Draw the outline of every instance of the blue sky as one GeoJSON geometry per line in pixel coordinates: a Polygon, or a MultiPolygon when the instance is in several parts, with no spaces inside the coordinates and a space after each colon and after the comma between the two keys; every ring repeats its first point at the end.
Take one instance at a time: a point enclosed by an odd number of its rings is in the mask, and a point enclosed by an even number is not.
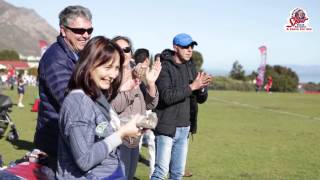
{"type": "Polygon", "coordinates": [[[283,0],[279,1],[273,0],[266,1],[238,0],[225,0],[221,1],[211,0],[166,0],[156,1],[140,0],[136,1],[130,0],[113,1],[107,0],[102,1],[94,0],[66,0],[62,1],[30,0],[5,0],[15,6],[33,9],[58,31],[58,14],[65,6],[78,4],[88,7],[93,15],[94,35],[104,35],[111,38],[117,35],[125,35],[131,38],[134,44],[134,48],[148,48],[154,54],[166,48],[172,48],[172,40],[175,34],[183,32],[190,34],[200,44],[194,49],[202,53],[204,60],[203,69],[208,70],[230,70],[234,61],[238,60],[247,71],[256,70],[260,63],[259,46],[266,45],[268,49],[267,63],[271,65],[286,65],[290,64],[301,65],[320,65],[320,54],[319,50],[320,34],[320,0],[283,0]],[[303,8],[309,18],[309,23],[314,30],[310,33],[284,32],[283,28],[286,23],[291,11],[297,7],[303,8]]]}

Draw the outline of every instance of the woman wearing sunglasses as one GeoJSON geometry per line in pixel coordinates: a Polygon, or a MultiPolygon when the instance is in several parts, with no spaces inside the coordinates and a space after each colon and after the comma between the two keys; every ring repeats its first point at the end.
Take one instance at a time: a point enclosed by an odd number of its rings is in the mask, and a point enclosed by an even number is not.
{"type": "MultiPolygon", "coordinates": [[[[149,70],[149,68],[147,69],[144,77],[146,78],[146,84],[143,83],[137,74],[134,70],[134,61],[132,58],[132,44],[129,38],[122,36],[116,36],[112,41],[118,44],[121,48],[125,55],[125,61],[123,65],[124,71],[122,80],[120,88],[120,92],[115,99],[111,103],[114,108],[120,117],[128,117],[132,115],[139,114],[146,115],[146,110],[154,109],[157,105],[159,95],[156,87],[155,82],[159,75],[161,70],[161,63],[159,62],[155,63],[155,66],[149,70]]],[[[128,138],[124,141],[124,145],[120,146],[121,155],[121,159],[125,166],[125,174],[129,180],[133,180],[139,157],[139,147],[140,137],[137,138],[128,138]]]]}
{"type": "Polygon", "coordinates": [[[126,137],[137,137],[141,135],[141,131],[136,127],[136,123],[142,116],[134,116],[130,122],[120,127],[120,120],[107,101],[116,96],[120,83],[124,58],[123,53],[119,46],[102,36],[98,36],[90,40],[81,53],[79,61],[71,77],[67,91],[67,95],[64,101],[60,112],[59,127],[58,163],[57,174],[57,179],[125,179],[124,173],[122,169],[118,146],[122,144],[122,140],[126,137]]]}

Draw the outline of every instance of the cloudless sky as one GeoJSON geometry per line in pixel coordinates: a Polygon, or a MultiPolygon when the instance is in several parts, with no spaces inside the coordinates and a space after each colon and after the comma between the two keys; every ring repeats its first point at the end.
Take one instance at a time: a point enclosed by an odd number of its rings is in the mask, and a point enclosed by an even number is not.
{"type": "Polygon", "coordinates": [[[104,35],[111,38],[117,35],[125,35],[131,38],[135,48],[148,48],[152,54],[160,52],[166,48],[172,48],[172,40],[175,35],[182,32],[190,34],[199,44],[194,49],[202,53],[204,60],[203,69],[208,70],[230,70],[234,61],[238,60],[246,71],[256,70],[260,63],[259,46],[266,45],[268,49],[267,64],[274,65],[320,65],[320,0],[314,0],[242,0],[166,0],[157,1],[143,0],[77,0],[5,0],[18,7],[33,9],[58,31],[58,14],[65,7],[69,5],[82,5],[89,8],[93,15],[94,35],[104,35]],[[284,27],[287,23],[291,11],[297,7],[304,8],[313,32],[308,33],[296,32],[285,32],[284,27]]]}

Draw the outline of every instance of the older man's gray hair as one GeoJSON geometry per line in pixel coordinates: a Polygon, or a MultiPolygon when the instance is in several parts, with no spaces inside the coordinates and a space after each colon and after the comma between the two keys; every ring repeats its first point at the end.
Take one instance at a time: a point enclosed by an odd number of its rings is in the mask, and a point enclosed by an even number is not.
{"type": "Polygon", "coordinates": [[[71,21],[77,18],[77,17],[81,17],[86,19],[90,21],[92,20],[92,15],[89,9],[79,5],[75,5],[77,6],[69,6],[62,10],[59,15],[59,25],[68,26],[70,22],[71,21]]]}

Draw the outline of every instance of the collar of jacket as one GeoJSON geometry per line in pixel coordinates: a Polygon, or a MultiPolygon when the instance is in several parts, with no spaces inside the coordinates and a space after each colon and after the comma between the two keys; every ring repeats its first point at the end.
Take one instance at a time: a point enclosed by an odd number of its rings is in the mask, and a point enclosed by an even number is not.
{"type": "MultiPolygon", "coordinates": [[[[161,54],[162,58],[163,61],[167,61],[176,66],[177,68],[178,66],[179,65],[175,62],[174,58],[175,52],[169,49],[164,50],[161,54]]],[[[185,63],[190,64],[194,63],[193,62],[193,60],[191,59],[185,63]]]]}
{"type": "Polygon", "coordinates": [[[107,100],[105,96],[102,92],[100,92],[100,96],[95,100],[95,102],[97,106],[105,116],[107,120],[110,120],[110,116],[109,111],[111,107],[107,100]]]}
{"type": "Polygon", "coordinates": [[[59,35],[57,38],[57,41],[59,45],[60,45],[67,55],[72,61],[77,62],[78,58],[75,54],[78,54],[74,52],[73,52],[65,41],[63,37],[64,36],[59,35]]]}

